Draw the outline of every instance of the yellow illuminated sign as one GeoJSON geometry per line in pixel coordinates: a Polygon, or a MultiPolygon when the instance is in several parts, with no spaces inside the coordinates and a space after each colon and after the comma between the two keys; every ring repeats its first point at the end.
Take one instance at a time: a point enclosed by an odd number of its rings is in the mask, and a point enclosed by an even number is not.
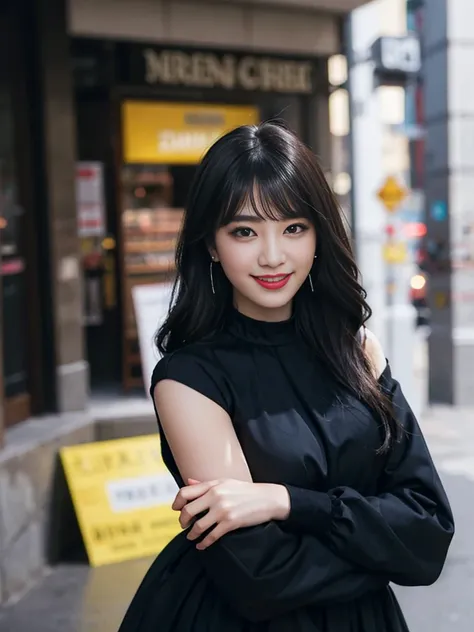
{"type": "Polygon", "coordinates": [[[159,553],[180,530],[177,513],[170,508],[178,489],[161,458],[159,436],[151,435],[65,447],[60,450],[60,455],[89,560],[92,567],[128,559],[151,556],[159,553]]]}
{"type": "Polygon", "coordinates": [[[186,164],[197,164],[208,148],[223,134],[241,125],[258,123],[259,117],[258,109],[252,106],[234,106],[207,104],[162,103],[144,101],[127,101],[122,104],[123,149],[124,163],[186,164]]]}
{"type": "Polygon", "coordinates": [[[394,177],[390,176],[386,178],[386,179],[383,185],[376,194],[389,212],[394,212],[407,196],[408,194],[407,190],[401,185],[398,182],[394,177]]]}

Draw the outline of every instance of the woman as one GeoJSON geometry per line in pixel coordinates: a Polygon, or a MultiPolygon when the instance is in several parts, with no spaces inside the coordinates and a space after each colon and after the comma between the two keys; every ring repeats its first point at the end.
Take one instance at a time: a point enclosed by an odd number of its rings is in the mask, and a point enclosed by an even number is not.
{"type": "Polygon", "coordinates": [[[163,459],[181,488],[174,502],[183,530],[157,558],[140,587],[122,624],[121,632],[217,632],[258,631],[401,632],[408,629],[388,582],[404,585],[431,585],[441,572],[454,530],[449,504],[416,421],[374,335],[362,326],[370,314],[336,201],[313,154],[283,125],[271,122],[236,129],[216,142],[198,168],[177,251],[178,284],[168,317],[156,339],[164,355],[154,371],[151,389],[161,432],[163,459]]]}

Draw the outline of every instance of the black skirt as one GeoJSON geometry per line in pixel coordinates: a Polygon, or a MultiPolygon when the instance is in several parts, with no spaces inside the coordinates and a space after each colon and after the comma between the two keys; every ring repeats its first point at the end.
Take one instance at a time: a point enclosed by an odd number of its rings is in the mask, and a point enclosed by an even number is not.
{"type": "Polygon", "coordinates": [[[388,587],[366,595],[356,601],[322,608],[306,608],[279,615],[272,619],[261,621],[251,621],[241,616],[227,603],[206,574],[199,559],[200,553],[183,533],[173,539],[152,564],[127,611],[119,632],[297,632],[409,632],[393,591],[388,587]]]}

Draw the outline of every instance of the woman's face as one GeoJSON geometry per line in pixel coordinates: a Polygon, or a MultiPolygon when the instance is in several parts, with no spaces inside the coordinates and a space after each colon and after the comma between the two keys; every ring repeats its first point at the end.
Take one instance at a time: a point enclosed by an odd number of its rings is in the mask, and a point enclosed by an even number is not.
{"type": "Polygon", "coordinates": [[[224,272],[234,288],[234,305],[242,313],[257,320],[278,321],[290,318],[293,298],[303,283],[308,282],[308,276],[314,261],[316,246],[316,234],[314,226],[306,219],[278,220],[260,220],[250,206],[243,207],[232,223],[220,228],[215,235],[215,248],[211,253],[222,266],[224,272]]]}

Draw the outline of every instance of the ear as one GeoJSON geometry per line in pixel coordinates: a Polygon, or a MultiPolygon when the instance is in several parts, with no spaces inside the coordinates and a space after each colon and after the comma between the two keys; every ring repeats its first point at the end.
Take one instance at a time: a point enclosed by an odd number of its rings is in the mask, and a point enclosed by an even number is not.
{"type": "Polygon", "coordinates": [[[217,263],[219,260],[216,249],[213,247],[209,247],[208,249],[210,257],[211,257],[212,261],[217,263]]]}

